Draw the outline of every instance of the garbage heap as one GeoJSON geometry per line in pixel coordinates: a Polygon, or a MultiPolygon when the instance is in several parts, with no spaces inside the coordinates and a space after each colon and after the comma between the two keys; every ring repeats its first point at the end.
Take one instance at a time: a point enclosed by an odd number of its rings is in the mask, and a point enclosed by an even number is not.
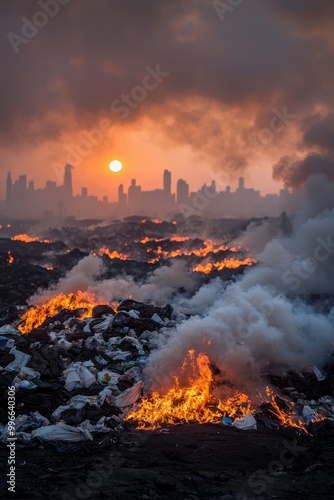
{"type": "Polygon", "coordinates": [[[82,309],[72,310],[64,309],[24,336],[19,329],[6,325],[0,328],[0,383],[1,393],[0,426],[1,442],[6,443],[9,434],[8,425],[8,390],[15,388],[16,437],[18,446],[35,446],[42,440],[58,447],[64,442],[75,443],[83,441],[112,442],[122,428],[124,409],[134,404],[141,395],[143,386],[141,373],[150,349],[150,336],[161,328],[175,326],[177,319],[171,306],[160,307],[144,304],[128,299],[120,303],[116,312],[108,305],[98,305],[93,308],[91,317],[82,319],[82,309]]]}
{"type": "MultiPolygon", "coordinates": [[[[82,308],[73,310],[63,309],[46,319],[43,323],[24,334],[18,328],[8,325],[0,327],[0,386],[1,392],[0,423],[0,442],[6,445],[10,432],[8,421],[8,393],[15,391],[15,428],[18,447],[33,447],[48,443],[60,451],[73,447],[89,446],[102,448],[112,446],[124,427],[124,419],[132,411],[136,411],[134,406],[142,395],[143,383],[142,371],[150,351],[155,347],[154,333],[163,328],[173,328],[181,319],[186,320],[186,316],[177,312],[168,304],[164,307],[157,307],[128,299],[121,302],[115,311],[110,305],[94,305],[90,317],[84,317],[82,308]]],[[[223,411],[217,420],[205,420],[242,429],[278,429],[290,427],[291,431],[311,435],[334,433],[334,363],[327,365],[326,376],[316,367],[287,373],[284,377],[272,376],[268,382],[271,388],[266,402],[251,409],[248,403],[241,416],[236,412],[223,411]],[[299,414],[301,421],[295,419],[299,414]]],[[[212,376],[220,370],[208,360],[205,369],[209,366],[212,373],[205,371],[209,395],[212,376]]],[[[168,432],[168,428],[162,419],[154,426],[168,432]]],[[[169,423],[172,419],[168,414],[166,419],[169,423]]],[[[148,404],[160,404],[159,400],[148,404]]]]}

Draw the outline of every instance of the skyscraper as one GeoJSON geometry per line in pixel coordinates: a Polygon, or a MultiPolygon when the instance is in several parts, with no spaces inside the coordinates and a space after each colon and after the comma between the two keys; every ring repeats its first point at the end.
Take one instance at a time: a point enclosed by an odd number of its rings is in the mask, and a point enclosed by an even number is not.
{"type": "Polygon", "coordinates": [[[141,207],[140,200],[141,202],[141,186],[137,186],[136,184],[136,180],[132,178],[130,187],[128,189],[128,202],[129,214],[132,215],[136,213],[141,207]]]}
{"type": "Polygon", "coordinates": [[[72,198],[73,194],[72,179],[72,172],[73,166],[69,164],[68,163],[65,167],[64,174],[64,193],[66,198],[72,198]]]}
{"type": "Polygon", "coordinates": [[[171,194],[171,172],[167,170],[164,170],[163,179],[163,189],[165,194],[170,196],[171,194]]]}
{"type": "Polygon", "coordinates": [[[124,188],[123,184],[120,184],[118,188],[118,202],[120,210],[123,211],[126,209],[127,199],[127,197],[125,193],[124,192],[124,188]]]}
{"type": "Polygon", "coordinates": [[[238,183],[238,187],[240,190],[244,189],[244,178],[242,177],[240,177],[238,183]]]}
{"type": "Polygon", "coordinates": [[[7,175],[6,188],[6,202],[8,209],[11,205],[12,199],[12,190],[13,186],[11,174],[9,171],[7,175]]]}
{"type": "Polygon", "coordinates": [[[185,180],[181,179],[179,179],[177,183],[177,205],[183,204],[187,204],[189,199],[189,186],[185,180]]]}

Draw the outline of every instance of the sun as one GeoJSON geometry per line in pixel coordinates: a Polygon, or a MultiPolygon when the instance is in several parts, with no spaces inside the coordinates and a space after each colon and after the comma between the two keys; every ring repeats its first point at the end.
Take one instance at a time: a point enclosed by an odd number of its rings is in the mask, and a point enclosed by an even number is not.
{"type": "Polygon", "coordinates": [[[112,172],[116,173],[122,170],[123,165],[122,164],[119,160],[114,160],[110,162],[109,167],[112,172]]]}

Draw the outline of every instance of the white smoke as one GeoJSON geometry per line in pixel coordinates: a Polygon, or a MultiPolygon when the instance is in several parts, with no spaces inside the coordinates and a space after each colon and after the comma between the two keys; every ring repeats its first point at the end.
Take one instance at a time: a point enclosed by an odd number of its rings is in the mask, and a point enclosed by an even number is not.
{"type": "Polygon", "coordinates": [[[334,185],[321,176],[315,176],[308,181],[303,193],[305,202],[293,222],[293,229],[290,236],[285,236],[277,226],[272,229],[268,223],[249,227],[243,241],[249,240],[249,247],[258,249],[258,264],[245,273],[237,282],[227,283],[217,278],[195,291],[195,277],[187,272],[185,261],[175,259],[170,266],[163,266],[150,274],[140,284],[128,276],[107,280],[96,280],[103,269],[101,258],[90,256],[85,258],[62,279],[55,288],[35,297],[35,302],[60,292],[93,291],[104,301],[120,300],[132,296],[134,300],[159,304],[170,302],[177,309],[191,311],[194,315],[171,330],[163,330],[153,335],[153,340],[159,347],[149,356],[145,374],[147,388],[167,388],[173,381],[173,376],[178,375],[184,358],[190,349],[207,354],[220,368],[223,382],[245,390],[250,394],[260,387],[260,375],[264,372],[290,369],[315,364],[321,367],[333,350],[334,338],[334,308],[328,313],[319,313],[306,301],[309,293],[334,293],[334,185]],[[324,183],[325,197],[319,189],[324,183]],[[252,246],[252,234],[257,244],[252,246]]]}
{"type": "Polygon", "coordinates": [[[179,374],[182,362],[189,349],[195,349],[197,353],[204,352],[219,366],[226,381],[242,389],[259,388],[260,374],[267,371],[281,371],[315,364],[321,367],[333,350],[334,340],[334,307],[328,314],[316,312],[312,306],[307,303],[305,295],[311,293],[334,293],[334,185],[320,175],[310,178],[304,190],[305,202],[295,219],[291,237],[279,236],[279,232],[273,231],[275,237],[268,242],[268,235],[271,231],[267,224],[249,227],[245,238],[251,242],[251,233],[256,239],[260,252],[257,257],[260,263],[244,274],[237,283],[227,285],[218,279],[199,289],[191,299],[182,301],[182,306],[197,311],[196,315],[175,328],[174,333],[162,332],[154,339],[160,347],[150,355],[145,373],[150,388],[163,388],[172,383],[172,377],[179,374]],[[326,196],[322,197],[320,188],[324,183],[326,196]]]}
{"type": "Polygon", "coordinates": [[[29,303],[34,305],[46,302],[59,293],[69,294],[78,292],[79,290],[86,291],[90,289],[91,285],[94,281],[102,272],[104,267],[102,260],[98,257],[90,255],[81,260],[69,271],[65,277],[60,279],[56,285],[47,290],[41,291],[30,298],[29,303]]]}
{"type": "Polygon", "coordinates": [[[104,270],[103,260],[99,257],[90,255],[81,260],[54,286],[46,290],[40,291],[29,299],[29,303],[33,305],[44,303],[60,293],[68,294],[71,293],[76,293],[80,290],[95,293],[98,299],[104,302],[109,302],[121,300],[130,296],[135,300],[154,303],[162,305],[176,297],[178,293],[178,289],[189,292],[194,290],[194,282],[186,269],[186,263],[181,260],[174,261],[170,266],[164,266],[147,275],[146,281],[139,282],[135,282],[132,276],[125,276],[121,278],[97,280],[104,270]]]}

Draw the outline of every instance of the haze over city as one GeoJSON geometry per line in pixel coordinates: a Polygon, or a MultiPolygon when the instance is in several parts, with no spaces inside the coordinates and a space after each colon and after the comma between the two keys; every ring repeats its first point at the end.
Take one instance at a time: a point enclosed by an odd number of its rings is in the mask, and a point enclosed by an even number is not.
{"type": "Polygon", "coordinates": [[[226,499],[328,500],[333,489],[334,432],[334,0],[9,0],[1,2],[0,155],[0,440],[0,499],[41,499],[226,499]]]}
{"type": "Polygon", "coordinates": [[[333,131],[332,97],[333,69],[328,62],[333,56],[332,29],[334,5],[330,2],[300,2],[255,0],[251,2],[240,1],[228,7],[222,2],[181,0],[177,3],[147,0],[140,3],[103,1],[93,2],[62,1],[58,2],[15,1],[2,4],[2,38],[1,65],[3,73],[0,89],[2,115],[0,147],[1,161],[0,198],[5,199],[6,174],[10,170],[14,179],[23,174],[34,180],[36,188],[42,188],[47,180],[62,184],[63,168],[68,163],[75,167],[75,194],[80,194],[81,186],[87,186],[90,193],[116,201],[118,184],[128,186],[133,178],[139,179],[144,191],[161,185],[161,173],[165,168],[171,171],[174,179],[188,179],[193,191],[223,174],[226,184],[236,189],[239,177],[243,176],[247,185],[259,189],[262,195],[279,192],[284,186],[293,189],[303,184],[307,176],[320,170],[333,177],[333,152],[330,138],[333,131]],[[123,170],[113,174],[107,166],[113,158],[123,162],[123,170]]]}
{"type": "MultiPolygon", "coordinates": [[[[263,197],[259,192],[253,188],[245,187],[245,181],[243,177],[239,177],[237,190],[232,191],[230,186],[212,181],[210,185],[204,184],[197,192],[190,192],[188,181],[181,179],[177,179],[175,190],[172,184],[172,172],[164,169],[161,185],[151,190],[142,190],[136,179],[131,179],[131,183],[127,189],[122,183],[118,187],[118,198],[116,202],[110,202],[107,195],[97,196],[89,192],[86,186],[82,186],[80,195],[74,195],[73,180],[72,176],[73,166],[68,163],[63,170],[63,182],[58,186],[55,181],[47,180],[44,189],[35,189],[35,180],[28,179],[26,175],[21,175],[13,181],[11,172],[7,172],[6,187],[6,198],[4,202],[0,202],[0,214],[9,218],[35,218],[52,219],[101,217],[106,218],[121,218],[134,215],[168,218],[178,215],[188,217],[194,215],[210,217],[246,217],[277,216],[283,212],[294,212],[294,196],[285,189],[280,190],[279,195],[269,194],[263,197]]],[[[110,165],[110,169],[116,172],[122,170],[122,164],[115,159],[110,165]]]]}

